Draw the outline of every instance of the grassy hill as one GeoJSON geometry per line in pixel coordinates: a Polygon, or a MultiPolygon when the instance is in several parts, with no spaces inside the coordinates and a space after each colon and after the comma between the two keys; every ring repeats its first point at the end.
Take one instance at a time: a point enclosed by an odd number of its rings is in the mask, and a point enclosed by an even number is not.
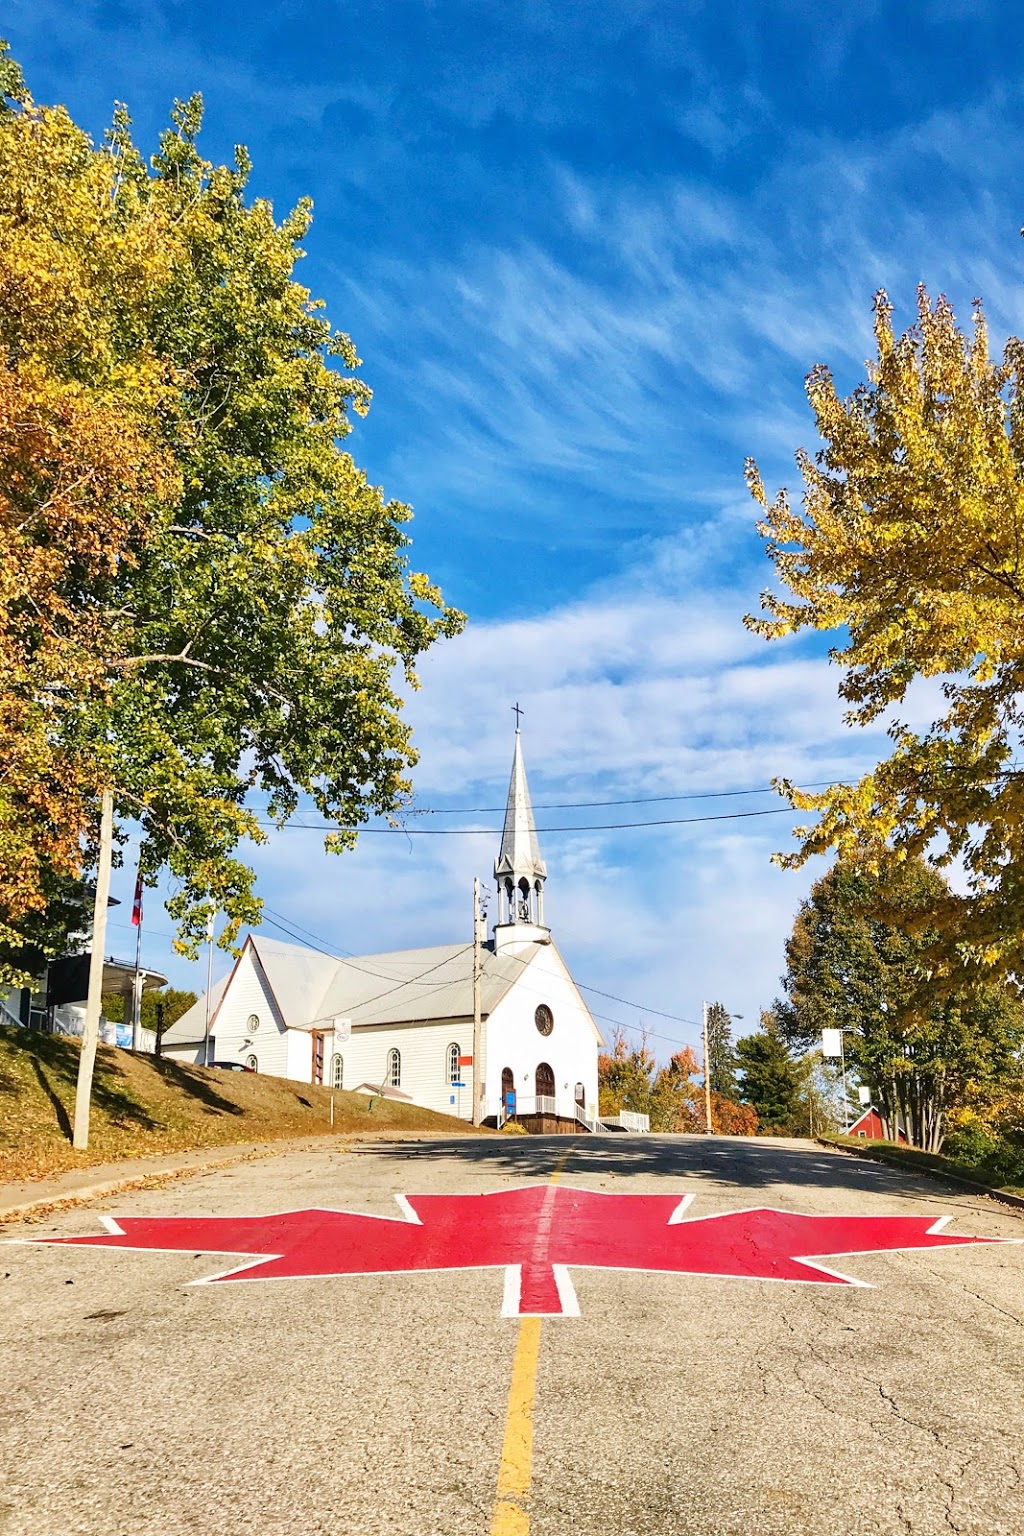
{"type": "MultiPolygon", "coordinates": [[[[328,1133],[331,1090],[260,1075],[194,1067],[101,1045],[96,1056],[89,1151],[77,1154],[70,1144],[80,1043],[72,1039],[0,1025],[0,1181],[38,1177],[80,1166],[155,1153],[328,1133]]],[[[455,1134],[474,1129],[465,1122],[413,1106],[379,1099],[371,1103],[365,1095],[335,1091],[335,1132],[435,1130],[455,1134]]]]}

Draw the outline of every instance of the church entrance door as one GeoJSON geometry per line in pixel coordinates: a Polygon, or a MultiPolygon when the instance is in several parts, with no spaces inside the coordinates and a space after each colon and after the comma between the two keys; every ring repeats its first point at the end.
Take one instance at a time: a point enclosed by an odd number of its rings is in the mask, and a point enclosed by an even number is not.
{"type": "Polygon", "coordinates": [[[508,1116],[514,1116],[516,1111],[516,1099],[514,1083],[514,1075],[511,1068],[507,1067],[502,1070],[501,1088],[503,1109],[508,1116]]]}
{"type": "Polygon", "coordinates": [[[538,1098],[547,1097],[553,1099],[555,1094],[555,1081],[553,1069],[549,1064],[543,1062],[537,1065],[536,1074],[536,1093],[538,1098]]]}

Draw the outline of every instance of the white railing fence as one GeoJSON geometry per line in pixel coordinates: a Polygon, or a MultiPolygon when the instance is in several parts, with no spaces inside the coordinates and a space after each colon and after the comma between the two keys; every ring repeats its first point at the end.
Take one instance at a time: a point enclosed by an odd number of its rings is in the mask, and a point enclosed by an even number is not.
{"type": "MultiPolygon", "coordinates": [[[[574,1120],[592,1134],[602,1130],[600,1121],[588,1114],[586,1108],[572,1097],[565,1095],[527,1095],[517,1094],[514,1112],[516,1117],[542,1115],[574,1120]]],[[[497,1122],[499,1129],[510,1116],[504,1103],[499,1110],[497,1122]]]]}
{"type": "Polygon", "coordinates": [[[650,1131],[649,1115],[633,1112],[623,1111],[616,1115],[602,1117],[602,1122],[605,1127],[619,1126],[624,1131],[644,1134],[650,1131]]]}

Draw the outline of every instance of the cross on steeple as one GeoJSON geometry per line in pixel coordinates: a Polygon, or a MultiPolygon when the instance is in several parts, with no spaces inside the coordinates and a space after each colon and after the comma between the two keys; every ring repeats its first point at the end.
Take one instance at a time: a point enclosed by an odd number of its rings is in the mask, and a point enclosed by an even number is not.
{"type": "Polygon", "coordinates": [[[519,726],[520,717],[524,712],[518,704],[518,701],[512,708],[514,713],[516,714],[516,730],[518,731],[520,727],[519,726]]]}

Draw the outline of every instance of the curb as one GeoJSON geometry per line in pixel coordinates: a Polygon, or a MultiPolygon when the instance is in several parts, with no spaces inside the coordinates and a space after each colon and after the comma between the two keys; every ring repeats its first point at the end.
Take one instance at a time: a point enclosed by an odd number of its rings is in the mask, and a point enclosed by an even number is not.
{"type": "Polygon", "coordinates": [[[820,1137],[814,1138],[817,1145],[834,1152],[845,1153],[855,1157],[928,1177],[940,1182],[946,1182],[985,1196],[1016,1209],[1024,1210],[1024,1197],[994,1188],[954,1172],[925,1166],[902,1158],[898,1152],[875,1152],[820,1137]]]}
{"type": "Polygon", "coordinates": [[[108,1174],[85,1183],[89,1170],[74,1170],[40,1183],[40,1193],[35,1197],[0,1206],[0,1224],[53,1208],[87,1203],[92,1200],[166,1180],[189,1176],[280,1153],[345,1148],[359,1144],[450,1139],[448,1131],[392,1129],[326,1133],[304,1138],[283,1138],[277,1141],[235,1144],[210,1149],[206,1155],[195,1151],[176,1154],[154,1154],[151,1167],[144,1167],[145,1159],[130,1160],[131,1172],[116,1173],[116,1164],[96,1165],[96,1171],[108,1174]]]}
{"type": "MultiPolygon", "coordinates": [[[[55,1179],[46,1192],[30,1199],[0,1207],[0,1223],[16,1220],[47,1209],[81,1204],[112,1194],[143,1187],[149,1184],[205,1172],[285,1151],[315,1150],[325,1142],[339,1142],[339,1137],[325,1136],[321,1138],[264,1143],[237,1144],[214,1151],[208,1156],[196,1157],[195,1153],[178,1155],[158,1155],[150,1169],[140,1169],[137,1163],[134,1172],[99,1179],[86,1183],[71,1183],[63,1189],[55,1179]]],[[[88,1170],[82,1170],[62,1177],[81,1178],[88,1170]]]]}

